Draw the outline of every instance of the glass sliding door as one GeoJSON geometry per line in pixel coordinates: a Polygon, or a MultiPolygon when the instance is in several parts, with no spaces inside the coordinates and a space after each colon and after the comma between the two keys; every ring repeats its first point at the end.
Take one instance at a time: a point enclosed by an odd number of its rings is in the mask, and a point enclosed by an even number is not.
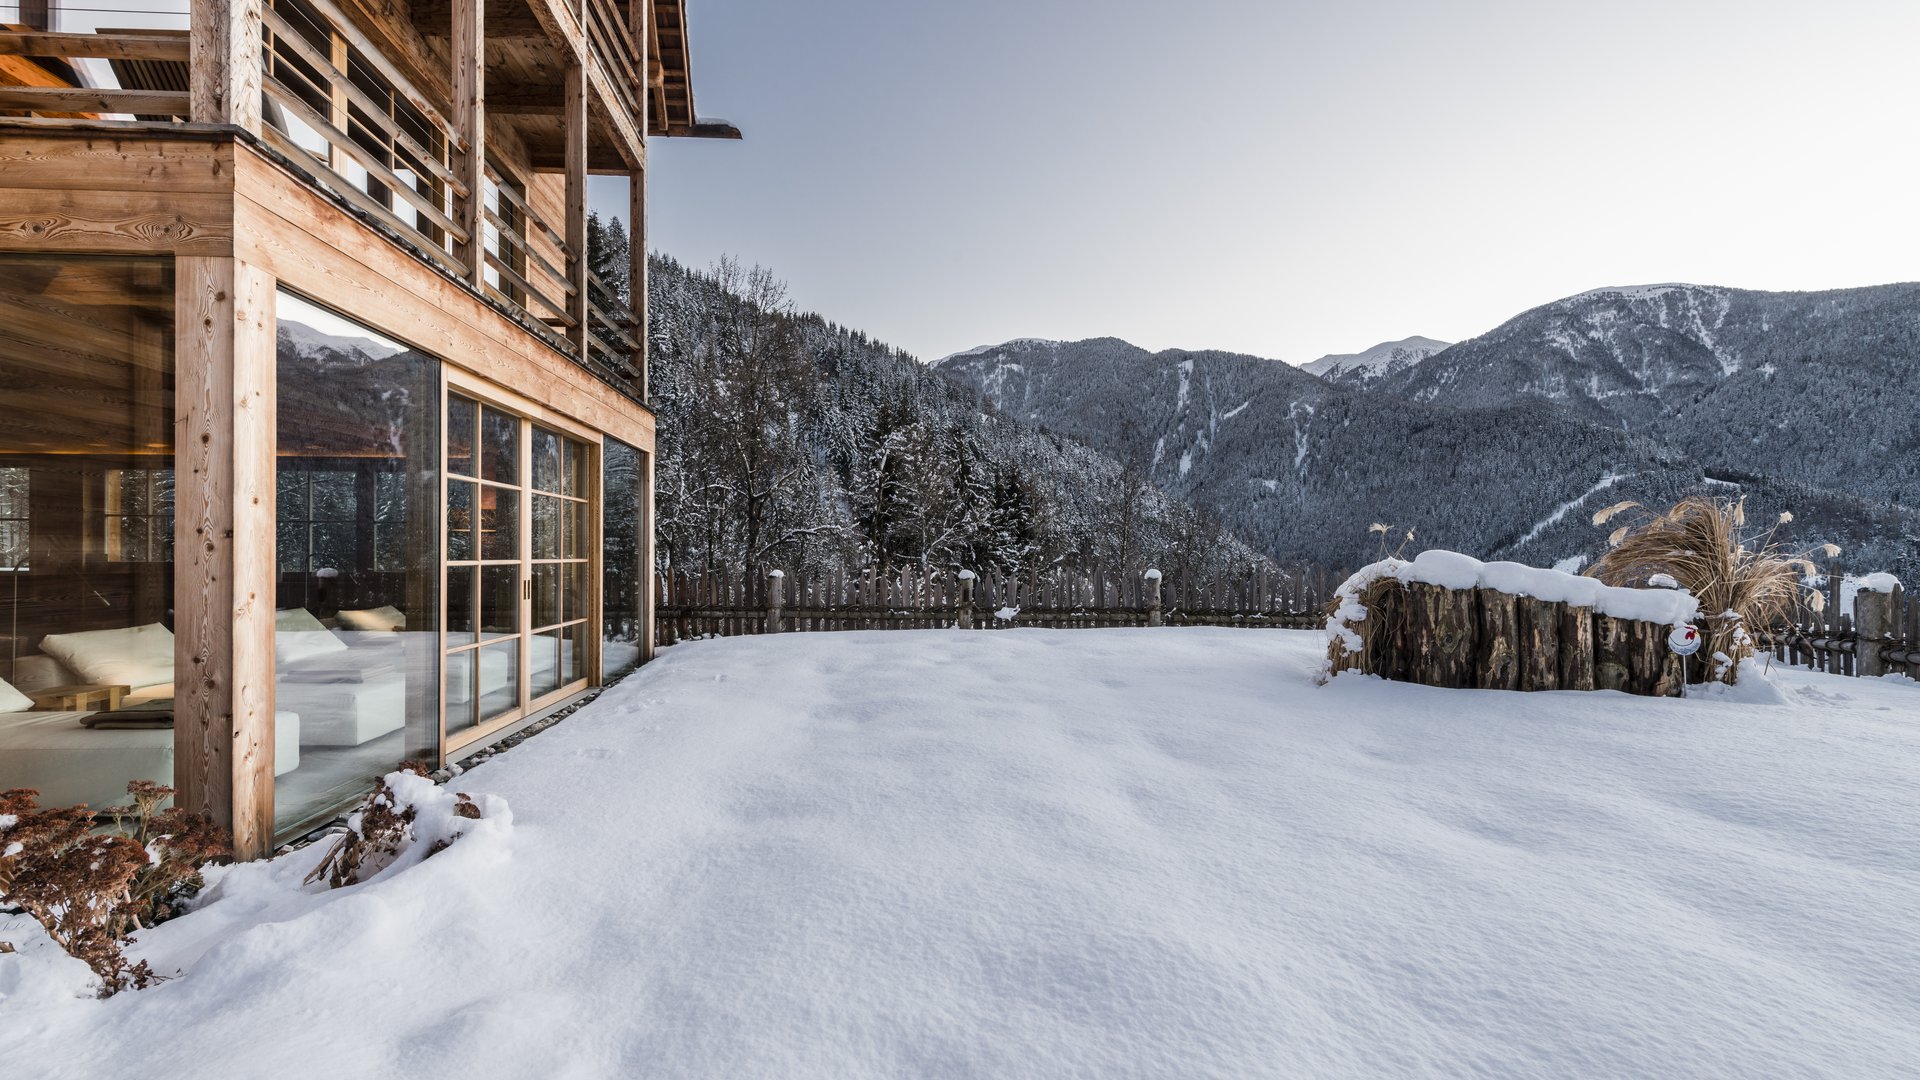
{"type": "MultiPolygon", "coordinates": [[[[0,254],[0,528],[0,789],[35,788],[43,807],[126,803],[129,780],[174,784],[173,657],[175,425],[174,274],[172,259],[0,254]]],[[[283,739],[274,761],[278,773],[297,757],[297,744],[283,739]]]]}
{"type": "Polygon", "coordinates": [[[329,814],[344,802],[363,795],[371,780],[408,758],[431,759],[438,754],[440,376],[437,360],[284,291],[277,297],[277,555],[279,576],[275,641],[277,728],[298,731],[299,762],[275,783],[276,828],[284,832],[329,814]]]}
{"type": "Polygon", "coordinates": [[[448,390],[446,413],[446,599],[444,731],[451,750],[586,685],[589,675],[591,606],[594,586],[592,491],[596,471],[592,444],[455,388],[448,390]]]}
{"type": "Polygon", "coordinates": [[[602,678],[611,679],[637,668],[647,645],[644,636],[649,625],[643,606],[646,598],[646,576],[652,569],[645,562],[647,547],[646,455],[638,449],[608,437],[603,443],[602,558],[603,571],[602,678]]]}

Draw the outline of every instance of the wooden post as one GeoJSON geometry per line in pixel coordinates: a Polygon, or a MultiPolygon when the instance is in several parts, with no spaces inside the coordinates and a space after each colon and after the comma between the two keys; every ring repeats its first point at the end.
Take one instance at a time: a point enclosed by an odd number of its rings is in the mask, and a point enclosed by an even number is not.
{"type": "Polygon", "coordinates": [[[969,630],[974,628],[974,595],[976,576],[972,570],[961,570],[958,576],[959,591],[957,621],[958,628],[969,630]]]}
{"type": "Polygon", "coordinates": [[[458,214],[458,223],[467,231],[468,280],[478,286],[484,279],[485,255],[486,116],[485,109],[484,0],[452,0],[452,30],[453,126],[465,146],[454,163],[455,174],[469,192],[458,214]]]}
{"type": "Polygon", "coordinates": [[[189,79],[191,120],[201,123],[233,125],[256,135],[260,134],[263,79],[263,53],[262,12],[263,0],[194,0],[191,6],[189,79]]]}
{"type": "Polygon", "coordinates": [[[1484,689],[1515,690],[1519,689],[1519,673],[1515,649],[1519,638],[1516,596],[1493,589],[1479,589],[1477,608],[1478,633],[1474,659],[1474,685],[1484,689]]]}
{"type": "Polygon", "coordinates": [[[176,259],[176,577],[174,730],[176,805],[207,813],[232,831],[237,859],[253,858],[269,852],[273,839],[276,424],[274,280],[264,272],[229,257],[182,256],[176,259]]]}
{"type": "Polygon", "coordinates": [[[1862,588],[1855,594],[1854,615],[1857,647],[1855,673],[1862,677],[1878,677],[1887,674],[1890,670],[1881,652],[1896,636],[1895,594],[1891,592],[1880,592],[1862,588]]]}
{"type": "Polygon", "coordinates": [[[1561,689],[1587,691],[1595,689],[1597,680],[1594,646],[1594,617],[1591,607],[1564,604],[1560,606],[1559,644],[1559,685],[1561,689]]]}
{"type": "Polygon", "coordinates": [[[644,167],[633,172],[630,178],[629,239],[630,259],[629,280],[630,284],[629,311],[632,322],[631,331],[635,344],[630,360],[636,372],[635,380],[642,400],[647,400],[649,391],[648,280],[649,275],[646,196],[647,175],[644,167]]]}
{"type": "Polygon", "coordinates": [[[573,289],[567,300],[568,316],[575,321],[569,334],[580,357],[586,357],[588,349],[587,172],[588,168],[588,99],[584,67],[574,61],[566,69],[564,99],[564,129],[566,180],[565,236],[569,250],[566,268],[573,289]]]}
{"type": "Polygon", "coordinates": [[[1152,627],[1163,626],[1162,601],[1162,573],[1157,569],[1149,569],[1144,574],[1147,590],[1147,626],[1152,627]]]}
{"type": "Polygon", "coordinates": [[[1516,601],[1519,635],[1518,661],[1520,674],[1520,689],[1524,691],[1546,691],[1560,689],[1559,654],[1560,605],[1530,597],[1518,597],[1516,601]]]}
{"type": "Polygon", "coordinates": [[[765,632],[771,634],[781,633],[784,629],[783,609],[784,605],[784,572],[778,569],[774,569],[767,572],[766,626],[765,632]]]}

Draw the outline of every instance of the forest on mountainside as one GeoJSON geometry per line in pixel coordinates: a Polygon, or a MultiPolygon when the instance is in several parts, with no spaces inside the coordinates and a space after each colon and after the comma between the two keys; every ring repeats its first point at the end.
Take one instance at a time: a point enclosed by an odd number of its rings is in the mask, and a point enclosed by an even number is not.
{"type": "MultiPolygon", "coordinates": [[[[659,417],[656,472],[657,558],[658,569],[879,569],[903,566],[1029,572],[1057,566],[1134,570],[1153,566],[1193,580],[1238,574],[1266,562],[1213,518],[1157,488],[1143,475],[1084,445],[1006,418],[898,350],[816,315],[796,311],[783,284],[770,271],[725,260],[704,272],[656,255],[649,261],[650,400],[659,417]]],[[[604,282],[627,289],[628,241],[619,221],[590,221],[589,258],[604,282]]]]}

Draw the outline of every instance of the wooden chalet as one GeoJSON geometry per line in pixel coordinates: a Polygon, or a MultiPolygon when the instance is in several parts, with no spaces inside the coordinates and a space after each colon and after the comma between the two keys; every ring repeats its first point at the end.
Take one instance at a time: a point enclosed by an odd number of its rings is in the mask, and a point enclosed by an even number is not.
{"type": "Polygon", "coordinates": [[[28,0],[0,30],[0,647],[0,788],[37,787],[45,805],[122,802],[128,780],[159,780],[233,829],[238,856],[253,857],[331,817],[402,759],[443,764],[479,749],[644,661],[651,648],[653,414],[647,406],[645,186],[649,137],[739,137],[694,113],[682,0],[194,0],[174,26],[59,25],[60,7],[28,0]],[[629,179],[632,262],[607,282],[589,269],[587,187],[592,173],[629,179]]]}

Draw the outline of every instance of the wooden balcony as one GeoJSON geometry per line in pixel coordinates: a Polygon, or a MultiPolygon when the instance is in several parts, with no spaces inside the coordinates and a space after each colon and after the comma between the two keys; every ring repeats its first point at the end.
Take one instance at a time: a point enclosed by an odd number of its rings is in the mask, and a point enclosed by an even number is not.
{"type": "Polygon", "coordinates": [[[644,394],[644,190],[647,135],[739,137],[729,126],[697,122],[687,85],[684,15],[678,0],[193,0],[188,25],[167,29],[57,33],[0,26],[0,58],[11,62],[0,86],[0,127],[74,124],[120,128],[218,125],[271,154],[381,236],[480,295],[549,346],[644,394]],[[586,266],[586,178],[590,172],[631,178],[635,296],[617,298],[586,266]]]}

